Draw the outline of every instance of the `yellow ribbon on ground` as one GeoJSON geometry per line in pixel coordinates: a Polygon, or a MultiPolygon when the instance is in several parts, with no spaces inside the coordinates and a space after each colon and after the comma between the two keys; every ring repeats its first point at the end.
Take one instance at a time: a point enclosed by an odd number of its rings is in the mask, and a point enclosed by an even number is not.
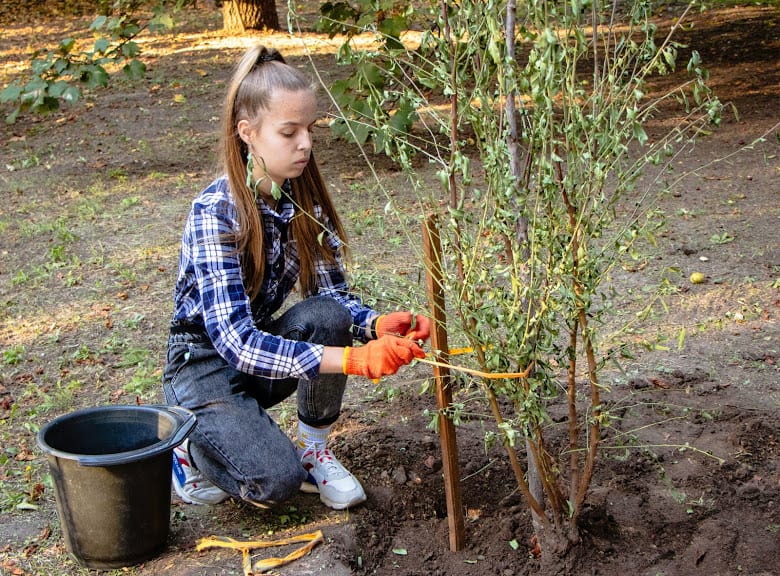
{"type": "Polygon", "coordinates": [[[323,533],[319,530],[318,531],[273,541],[239,541],[229,537],[211,536],[199,540],[196,546],[196,551],[201,551],[208,548],[226,548],[241,551],[242,555],[242,563],[244,576],[251,576],[264,573],[272,569],[286,565],[306,555],[318,544],[324,541],[323,533]],[[290,545],[299,542],[307,543],[284,557],[273,557],[260,560],[252,564],[250,550],[257,549],[290,545]]]}

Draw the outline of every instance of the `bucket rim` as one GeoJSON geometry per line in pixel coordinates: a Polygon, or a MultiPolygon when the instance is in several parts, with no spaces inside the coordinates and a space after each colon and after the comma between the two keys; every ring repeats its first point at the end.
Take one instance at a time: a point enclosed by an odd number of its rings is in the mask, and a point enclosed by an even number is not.
{"type": "Polygon", "coordinates": [[[187,438],[196,425],[196,419],[193,412],[180,406],[154,405],[128,405],[112,405],[84,408],[58,416],[41,427],[36,436],[36,440],[39,447],[46,455],[66,460],[74,461],[83,466],[112,466],[130,463],[149,458],[172,450],[187,438]],[[47,434],[51,429],[68,421],[99,413],[122,411],[148,412],[167,417],[175,425],[171,436],[147,446],[133,450],[99,455],[74,453],[55,448],[48,443],[45,438],[47,434]]]}

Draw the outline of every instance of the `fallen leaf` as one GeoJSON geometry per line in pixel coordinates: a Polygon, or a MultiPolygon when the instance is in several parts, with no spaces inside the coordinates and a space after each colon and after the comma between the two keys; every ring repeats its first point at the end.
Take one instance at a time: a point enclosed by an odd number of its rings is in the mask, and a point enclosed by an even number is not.
{"type": "Polygon", "coordinates": [[[31,461],[35,459],[35,457],[32,452],[26,449],[22,449],[14,458],[18,461],[31,461]]]}
{"type": "Polygon", "coordinates": [[[17,566],[13,560],[7,560],[0,564],[0,567],[7,571],[10,576],[26,576],[26,573],[22,569],[17,566]]]}
{"type": "Polygon", "coordinates": [[[531,538],[530,543],[532,547],[529,553],[536,558],[541,558],[541,547],[535,534],[531,538]]]}
{"type": "Polygon", "coordinates": [[[31,497],[33,501],[39,500],[42,496],[45,490],[44,484],[39,482],[34,485],[31,493],[31,497]]]}
{"type": "Polygon", "coordinates": [[[647,379],[657,388],[664,389],[669,389],[671,386],[671,384],[661,379],[651,377],[647,379]]]}

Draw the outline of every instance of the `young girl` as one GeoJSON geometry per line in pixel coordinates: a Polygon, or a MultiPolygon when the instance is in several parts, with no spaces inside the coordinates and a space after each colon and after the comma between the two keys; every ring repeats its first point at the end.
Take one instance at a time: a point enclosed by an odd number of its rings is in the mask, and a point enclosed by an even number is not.
{"type": "Polygon", "coordinates": [[[326,447],[329,430],[338,417],[348,374],[376,379],[394,373],[402,366],[425,355],[417,341],[428,339],[430,328],[427,318],[402,311],[379,316],[348,291],[343,267],[344,231],[313,158],[311,131],[318,117],[314,88],[303,74],[287,64],[278,52],[259,46],[249,50],[237,66],[228,89],[221,133],[224,175],[210,184],[193,202],[183,234],[163,385],[167,402],[194,410],[199,424],[188,440],[174,451],[173,487],[187,503],[215,504],[231,496],[261,506],[282,501],[299,489],[319,493],[322,502],[338,510],[362,503],[366,498],[363,488],[326,447]],[[297,392],[298,440],[293,444],[265,410],[297,392]],[[277,314],[297,283],[300,288],[301,300],[277,314]],[[353,348],[353,338],[366,344],[353,348]]]}

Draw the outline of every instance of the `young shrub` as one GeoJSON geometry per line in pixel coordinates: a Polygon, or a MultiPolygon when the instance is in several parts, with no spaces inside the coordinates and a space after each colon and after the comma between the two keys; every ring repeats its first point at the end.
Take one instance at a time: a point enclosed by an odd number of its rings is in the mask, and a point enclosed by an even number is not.
{"type": "Polygon", "coordinates": [[[635,191],[635,183],[646,167],[666,164],[707,125],[719,121],[720,104],[706,86],[706,73],[695,50],[691,54],[685,78],[673,89],[651,95],[650,77],[674,72],[681,47],[671,39],[686,15],[664,36],[651,21],[651,3],[640,0],[611,5],[582,0],[567,2],[532,0],[522,3],[522,12],[513,0],[461,0],[455,9],[449,2],[427,3],[429,23],[413,49],[379,41],[372,52],[343,47],[358,74],[370,65],[374,81],[382,90],[361,112],[360,142],[373,133],[381,145],[411,174],[427,213],[437,213],[445,258],[443,283],[448,297],[449,327],[455,326],[466,336],[482,371],[516,373],[531,369],[526,378],[472,380],[485,395],[520,489],[530,507],[545,569],[556,574],[573,566],[578,526],[595,468],[603,429],[610,424],[611,415],[600,399],[605,386],[598,377],[607,362],[627,349],[626,342],[606,342],[602,329],[613,310],[601,280],[630,253],[636,240],[658,226],[653,198],[662,190],[635,191]],[[644,128],[656,110],[670,104],[683,108],[683,118],[665,135],[650,140],[644,128]],[[422,152],[435,164],[447,201],[416,177],[410,158],[422,152]],[[552,446],[550,406],[565,403],[564,442],[552,446]],[[404,102],[398,113],[416,124],[395,122],[387,106],[404,102]]]}

